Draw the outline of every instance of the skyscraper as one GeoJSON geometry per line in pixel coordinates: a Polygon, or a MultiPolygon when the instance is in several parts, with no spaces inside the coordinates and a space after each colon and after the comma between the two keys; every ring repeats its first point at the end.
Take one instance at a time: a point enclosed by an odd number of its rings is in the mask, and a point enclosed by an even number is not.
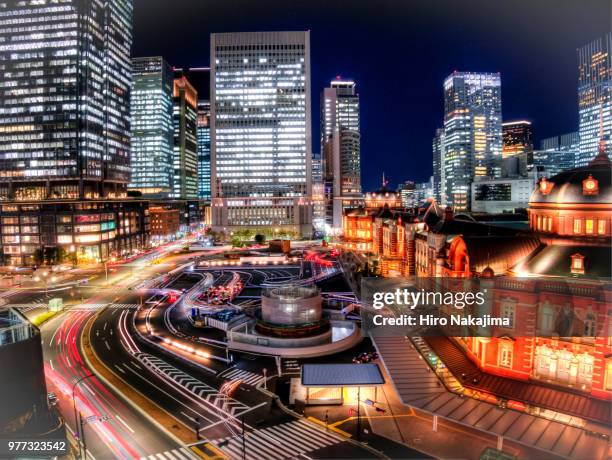
{"type": "Polygon", "coordinates": [[[201,100],[198,103],[197,136],[198,164],[198,198],[207,200],[211,200],[211,178],[210,155],[210,102],[201,100]]]}
{"type": "Polygon", "coordinates": [[[324,89],[321,95],[321,151],[324,157],[324,180],[331,185],[333,204],[326,206],[333,213],[326,218],[332,228],[340,229],[342,225],[342,215],[343,209],[355,206],[362,198],[361,194],[360,121],[360,103],[354,82],[338,78],[330,83],[329,87],[324,89]]]}
{"type": "Polygon", "coordinates": [[[306,235],[312,232],[311,179],[311,158],[310,37],[308,31],[289,32],[224,33],[211,35],[211,168],[213,229],[228,232],[235,228],[272,226],[306,235]]]}
{"type": "Polygon", "coordinates": [[[446,201],[444,195],[445,186],[444,175],[444,170],[443,166],[444,162],[444,129],[440,128],[437,128],[432,142],[433,158],[433,178],[434,182],[433,186],[434,190],[434,197],[438,203],[443,203],[446,201]]]}
{"type": "Polygon", "coordinates": [[[542,139],[541,143],[540,150],[534,152],[534,166],[545,172],[548,178],[564,170],[571,169],[575,167],[580,145],[579,132],[573,132],[558,136],[542,139]]]}
{"type": "Polygon", "coordinates": [[[499,177],[501,173],[502,147],[501,82],[499,73],[454,72],[444,80],[444,157],[443,170],[445,186],[444,192],[447,204],[458,210],[469,209],[470,203],[471,183],[475,177],[499,177]]]}
{"type": "Polygon", "coordinates": [[[172,97],[173,85],[172,69],[162,57],[144,57],[133,59],[133,82],[131,98],[131,122],[132,129],[131,160],[132,172],[129,189],[140,191],[144,196],[164,198],[170,197],[172,193],[173,165],[173,101],[172,97]]]}
{"type": "MultiPolygon", "coordinates": [[[[518,164],[518,175],[525,177],[529,168],[533,166],[533,132],[531,122],[524,120],[505,122],[502,125],[503,147],[502,151],[503,165],[507,165],[510,159],[516,160],[518,164]]],[[[507,176],[512,175],[508,167],[504,168],[503,175],[507,176]]]]}
{"type": "Polygon", "coordinates": [[[3,90],[0,94],[0,124],[3,130],[0,139],[0,193],[1,198],[29,199],[115,197],[125,195],[130,173],[130,132],[129,99],[131,82],[132,0],[94,0],[90,2],[68,0],[51,6],[48,2],[0,2],[0,43],[0,80],[3,90]]]}
{"type": "Polygon", "coordinates": [[[173,117],[174,135],[173,158],[173,198],[187,200],[196,199],[198,195],[198,161],[197,140],[198,104],[196,91],[184,75],[173,80],[173,117]]]}
{"type": "Polygon", "coordinates": [[[0,232],[2,236],[2,263],[29,264],[37,263],[44,251],[57,247],[63,248],[75,260],[99,261],[130,252],[147,244],[148,238],[147,202],[126,200],[127,188],[130,177],[130,92],[132,73],[130,56],[133,6],[131,0],[66,0],[61,2],[37,1],[18,1],[0,2],[0,142],[0,232]]]}
{"type": "Polygon", "coordinates": [[[578,49],[578,97],[580,146],[576,166],[585,166],[597,155],[600,136],[600,124],[603,129],[603,137],[606,142],[606,153],[610,158],[612,151],[612,31],[602,37],[578,49]]]}

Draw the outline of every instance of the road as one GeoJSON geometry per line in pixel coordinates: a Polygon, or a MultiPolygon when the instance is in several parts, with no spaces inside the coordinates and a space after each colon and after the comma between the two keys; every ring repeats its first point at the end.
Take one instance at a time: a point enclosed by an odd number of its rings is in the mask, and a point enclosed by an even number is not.
{"type": "Polygon", "coordinates": [[[45,323],[41,328],[47,385],[48,391],[56,393],[60,411],[70,431],[76,433],[75,406],[84,423],[84,431],[88,457],[92,459],[131,459],[160,454],[159,458],[178,459],[194,458],[193,453],[173,440],[162,430],[145,418],[111,389],[106,387],[96,376],[89,377],[92,373],[85,363],[79,340],[87,322],[97,311],[116,300],[120,301],[122,292],[132,294],[127,287],[137,282],[141,276],[146,276],[169,268],[163,265],[145,268],[137,258],[129,264],[114,268],[107,281],[103,269],[85,285],[61,290],[50,289],[46,294],[44,288],[13,291],[8,299],[10,305],[18,305],[22,312],[35,311],[38,306],[47,302],[50,297],[60,297],[66,302],[73,302],[80,297],[80,302],[45,323]],[[73,404],[73,386],[80,378],[84,378],[74,389],[76,404],[73,404]],[[134,266],[139,266],[138,274],[134,276],[134,266]]]}
{"type": "MultiPolygon", "coordinates": [[[[195,432],[198,425],[200,436],[213,444],[232,458],[242,458],[242,435],[244,423],[246,458],[258,459],[315,458],[377,458],[367,450],[349,442],[345,438],[284,413],[276,407],[270,394],[259,391],[255,386],[261,382],[261,374],[248,368],[260,368],[263,362],[270,370],[274,371],[274,359],[234,354],[234,362],[227,363],[220,359],[212,359],[209,355],[226,356],[222,346],[216,344],[198,343],[196,349],[185,345],[181,348],[153,339],[143,327],[136,331],[133,324],[134,315],[149,315],[150,324],[153,329],[162,329],[164,324],[164,310],[170,306],[162,302],[158,305],[150,304],[139,310],[135,307],[139,295],[133,293],[132,297],[122,297],[121,304],[106,307],[94,321],[91,332],[91,343],[98,357],[119,377],[195,432]],[[228,382],[236,385],[229,394],[222,390],[228,382]]],[[[227,278],[227,272],[215,271],[215,282],[227,278]]]]}

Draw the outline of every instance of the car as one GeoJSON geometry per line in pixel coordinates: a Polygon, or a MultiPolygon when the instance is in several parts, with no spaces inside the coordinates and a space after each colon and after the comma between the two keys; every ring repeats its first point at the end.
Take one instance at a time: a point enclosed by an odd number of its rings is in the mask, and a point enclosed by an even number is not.
{"type": "Polygon", "coordinates": [[[49,405],[54,406],[58,403],[58,399],[56,394],[53,392],[49,392],[47,396],[47,398],[49,405]]]}

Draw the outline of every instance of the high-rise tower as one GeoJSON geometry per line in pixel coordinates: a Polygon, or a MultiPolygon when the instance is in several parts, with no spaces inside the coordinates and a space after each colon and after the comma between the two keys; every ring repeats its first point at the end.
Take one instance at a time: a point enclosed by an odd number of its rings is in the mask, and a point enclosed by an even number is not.
{"type": "Polygon", "coordinates": [[[458,210],[468,210],[470,205],[471,182],[478,177],[497,177],[501,176],[502,150],[501,78],[499,73],[454,72],[444,80],[444,163],[445,191],[446,203],[458,210]]]}
{"type": "Polygon", "coordinates": [[[612,31],[602,37],[578,49],[578,92],[579,126],[580,147],[578,156],[576,160],[576,166],[586,166],[597,155],[600,136],[600,124],[603,128],[603,137],[606,141],[606,153],[609,158],[612,154],[612,31]]]}
{"type": "Polygon", "coordinates": [[[132,129],[131,158],[132,173],[129,188],[141,192],[144,196],[166,198],[172,195],[173,157],[173,102],[172,97],[173,81],[172,70],[168,63],[161,57],[144,57],[133,59],[133,82],[131,98],[131,125],[132,129]]]}
{"type": "Polygon", "coordinates": [[[221,33],[211,35],[211,172],[213,229],[227,233],[236,227],[266,228],[270,226],[306,235],[311,233],[311,161],[310,38],[308,31],[288,32],[221,33]]]}

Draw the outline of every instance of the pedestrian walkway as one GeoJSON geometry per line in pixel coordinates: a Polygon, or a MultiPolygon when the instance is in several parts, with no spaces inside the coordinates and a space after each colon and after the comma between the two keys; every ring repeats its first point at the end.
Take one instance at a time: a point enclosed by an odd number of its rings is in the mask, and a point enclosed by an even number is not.
{"type": "Polygon", "coordinates": [[[403,404],[414,407],[428,413],[505,438],[567,458],[580,458],[599,459],[606,458],[608,445],[607,441],[591,432],[571,425],[570,416],[564,423],[505,408],[448,391],[417,350],[406,337],[372,337],[373,342],[403,404]]]}
{"type": "Polygon", "coordinates": [[[225,371],[221,374],[219,376],[225,379],[233,380],[240,379],[243,383],[247,385],[256,386],[263,383],[263,375],[248,371],[237,368],[231,368],[227,371],[225,371]]]}
{"type": "Polygon", "coordinates": [[[184,447],[150,455],[145,457],[141,457],[140,460],[189,460],[200,459],[189,449],[184,447]]]}
{"type": "Polygon", "coordinates": [[[563,390],[549,387],[532,381],[528,382],[514,380],[482,372],[463,352],[450,338],[442,336],[426,337],[426,342],[445,365],[456,377],[461,377],[463,386],[481,391],[485,391],[506,399],[518,401],[535,406],[591,420],[608,425],[612,422],[612,412],[609,401],[598,400],[570,389],[563,390]]]}
{"type": "MultiPolygon", "coordinates": [[[[312,426],[302,420],[298,420],[248,432],[244,435],[244,444],[247,460],[280,460],[299,457],[301,455],[345,441],[323,430],[312,426]]],[[[235,459],[243,458],[243,436],[239,434],[235,436],[222,438],[212,441],[216,446],[229,454],[230,458],[235,459]]]]}

